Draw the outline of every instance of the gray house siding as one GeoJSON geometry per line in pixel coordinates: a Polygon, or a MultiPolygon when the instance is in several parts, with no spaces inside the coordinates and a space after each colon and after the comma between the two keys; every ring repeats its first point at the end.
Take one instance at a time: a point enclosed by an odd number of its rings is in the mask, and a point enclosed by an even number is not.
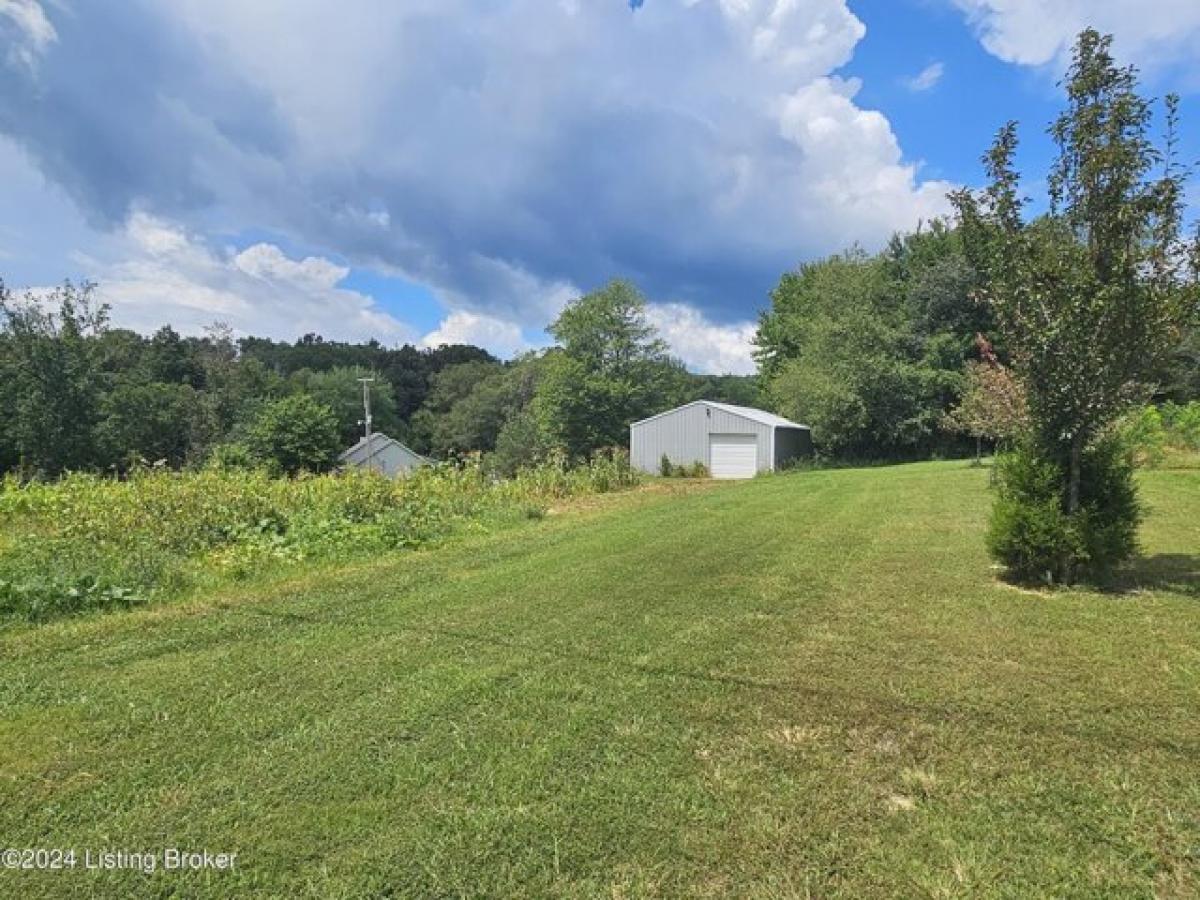
{"type": "Polygon", "coordinates": [[[755,435],[758,444],[757,461],[758,471],[771,471],[775,457],[775,438],[786,429],[780,429],[699,401],[631,425],[630,457],[632,466],[644,472],[657,473],[664,453],[673,465],[689,465],[699,461],[710,468],[709,449],[710,434],[732,434],[755,435]]]}

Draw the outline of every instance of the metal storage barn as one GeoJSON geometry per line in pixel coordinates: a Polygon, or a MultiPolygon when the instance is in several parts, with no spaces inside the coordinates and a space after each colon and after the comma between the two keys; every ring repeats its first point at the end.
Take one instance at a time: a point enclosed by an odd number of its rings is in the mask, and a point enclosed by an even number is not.
{"type": "Polygon", "coordinates": [[[630,463],[642,471],[656,473],[660,471],[661,459],[665,453],[672,465],[705,464],[713,478],[749,478],[760,472],[777,470],[790,461],[812,453],[810,428],[765,411],[704,400],[699,400],[631,424],[630,463]]]}
{"type": "Polygon", "coordinates": [[[345,467],[353,466],[379,472],[393,478],[402,475],[406,475],[415,469],[429,464],[430,460],[416,453],[400,442],[380,432],[374,432],[367,438],[360,439],[354,446],[340,454],[339,459],[340,464],[345,467]]]}

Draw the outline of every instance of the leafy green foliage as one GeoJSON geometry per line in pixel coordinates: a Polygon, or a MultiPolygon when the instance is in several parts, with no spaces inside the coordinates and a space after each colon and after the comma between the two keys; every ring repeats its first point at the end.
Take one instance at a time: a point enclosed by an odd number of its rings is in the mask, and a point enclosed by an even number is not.
{"type": "Polygon", "coordinates": [[[108,309],[94,301],[94,285],[65,282],[41,302],[30,294],[16,301],[0,281],[0,417],[5,423],[1,435],[7,445],[0,454],[9,464],[52,475],[69,469],[86,467],[94,461],[94,440],[100,387],[92,338],[106,326],[108,309]]]}
{"type": "Polygon", "coordinates": [[[1166,465],[1173,467],[1193,467],[1200,462],[1196,455],[1200,448],[1200,400],[1186,404],[1165,403],[1161,406],[1148,405],[1131,411],[1118,424],[1116,434],[1137,465],[1153,468],[1166,465]]]}
{"type": "Polygon", "coordinates": [[[554,448],[534,410],[530,406],[514,413],[506,420],[497,437],[494,452],[488,456],[488,463],[493,470],[504,477],[511,477],[522,469],[538,465],[550,458],[554,453],[554,448]]]}
{"type": "Polygon", "coordinates": [[[1168,436],[1163,416],[1159,409],[1150,405],[1130,412],[1119,424],[1118,438],[1132,458],[1136,465],[1150,467],[1161,465],[1165,458],[1168,436]]]}
{"type": "Polygon", "coordinates": [[[341,445],[337,420],[331,409],[308,395],[300,394],[270,402],[263,407],[247,431],[247,444],[260,463],[278,473],[293,475],[303,472],[323,472],[333,467],[341,445]]]}
{"type": "Polygon", "coordinates": [[[674,466],[671,473],[674,477],[700,479],[709,477],[709,471],[706,465],[700,461],[695,461],[689,464],[674,466]]]}
{"type": "Polygon", "coordinates": [[[365,370],[348,367],[336,367],[325,371],[302,370],[292,375],[290,380],[298,392],[308,395],[331,410],[337,421],[339,441],[342,448],[350,446],[363,436],[363,387],[358,378],[375,377],[368,385],[374,430],[398,439],[403,439],[405,429],[398,415],[394,389],[386,380],[365,370]]]}
{"type": "Polygon", "coordinates": [[[866,458],[904,457],[925,454],[948,440],[938,424],[959,390],[961,367],[974,335],[954,333],[959,318],[975,323],[969,315],[951,315],[958,307],[970,307],[966,279],[934,279],[929,270],[945,266],[967,271],[952,234],[939,226],[927,234],[897,240],[887,253],[872,258],[857,252],[831,257],[786,274],[772,294],[772,309],[761,317],[756,340],[758,358],[771,405],[783,415],[810,426],[819,449],[825,455],[866,458]]]}
{"type": "Polygon", "coordinates": [[[432,377],[429,398],[413,419],[414,442],[418,449],[443,458],[467,452],[487,452],[493,450],[507,421],[526,407],[534,396],[538,375],[538,360],[532,356],[508,365],[488,362],[470,362],[448,367],[432,377]]]}
{"type": "Polygon", "coordinates": [[[1200,324],[1186,330],[1179,344],[1166,361],[1164,370],[1156,380],[1161,386],[1161,397],[1164,401],[1184,404],[1194,401],[1200,400],[1200,324]]]}
{"type": "Polygon", "coordinates": [[[1189,450],[1200,451],[1200,399],[1186,404],[1166,403],[1161,408],[1161,414],[1164,426],[1168,433],[1168,442],[1189,450]]]}
{"type": "Polygon", "coordinates": [[[197,391],[187,383],[120,381],[103,395],[100,405],[100,417],[96,429],[96,442],[102,457],[113,467],[125,470],[130,464],[162,462],[177,467],[183,465],[188,459],[197,404],[197,391]]]}
{"type": "Polygon", "coordinates": [[[253,450],[244,442],[233,441],[213,447],[206,461],[206,467],[218,470],[251,470],[259,468],[260,464],[253,450]]]}
{"type": "Polygon", "coordinates": [[[15,618],[33,622],[41,622],[86,612],[129,609],[145,602],[144,597],[132,589],[103,583],[92,576],[83,576],[72,582],[63,583],[44,576],[35,576],[31,579],[16,583],[0,580],[0,619],[15,618]]]}
{"type": "Polygon", "coordinates": [[[142,468],[123,480],[73,473],[54,483],[0,481],[0,615],[38,620],[90,610],[125,607],[154,598],[176,596],[200,586],[237,580],[315,560],[334,561],[428,544],[461,530],[528,517],[528,511],[565,497],[625,489],[639,481],[624,454],[599,455],[583,466],[567,467],[562,459],[523,471],[514,479],[496,480],[476,459],[464,465],[423,468],[409,478],[393,480],[361,470],[335,475],[277,479],[260,470],[212,467],[195,473],[142,468]]]}
{"type": "Polygon", "coordinates": [[[478,348],[453,345],[423,351],[410,346],[388,350],[377,343],[343,344],[308,335],[290,345],[252,337],[235,340],[228,326],[214,324],[203,337],[184,337],[165,326],[149,337],[108,326],[107,309],[95,302],[94,285],[66,283],[45,297],[15,297],[0,281],[0,472],[18,469],[30,476],[57,476],[67,471],[125,470],[142,461],[161,462],[174,467],[201,463],[219,444],[246,440],[246,432],[268,403],[288,393],[306,393],[334,411],[343,448],[361,436],[362,404],[358,373],[371,372],[377,377],[371,391],[375,429],[406,438],[405,420],[426,400],[431,380],[445,367],[474,362],[496,365],[491,356],[478,348]]]}
{"type": "Polygon", "coordinates": [[[1089,445],[1082,458],[1081,496],[1077,513],[1067,513],[1064,495],[1066,480],[1062,466],[1041,454],[1028,442],[997,458],[996,495],[987,537],[989,552],[1018,580],[1055,583],[1067,567],[1075,574],[1103,578],[1137,551],[1137,527],[1143,516],[1133,478],[1134,466],[1124,442],[1113,436],[1089,445]]]}
{"type": "Polygon", "coordinates": [[[1015,441],[1027,432],[1029,426],[1027,404],[1023,387],[1014,377],[1009,369],[1001,364],[986,340],[981,335],[978,341],[983,359],[969,361],[965,366],[963,392],[960,400],[945,416],[945,426],[950,429],[966,433],[977,439],[977,461],[979,444],[985,439],[998,445],[1015,441]]]}
{"type": "MultiPolygon", "coordinates": [[[[1090,444],[1102,438],[1123,413],[1151,395],[1149,380],[1160,374],[1200,313],[1200,242],[1184,238],[1181,223],[1186,174],[1174,161],[1178,101],[1166,99],[1167,137],[1161,150],[1150,140],[1151,104],[1137,93],[1137,71],[1117,66],[1110,53],[1111,39],[1088,29],[1080,35],[1066,81],[1068,106],[1049,129],[1060,151],[1049,178],[1050,213],[1027,223],[1014,160],[1017,147],[1016,123],[1005,125],[985,160],[991,183],[980,197],[965,190],[953,196],[971,252],[989,282],[981,291],[994,313],[1028,397],[1035,452],[1065,481],[1059,494],[1068,518],[1086,517],[1085,457],[1090,444]]],[[[1046,554],[1060,559],[1060,580],[1071,581],[1076,559],[1095,568],[1102,543],[1068,553],[1047,545],[1046,554]]],[[[1112,564],[1125,557],[1126,543],[1114,538],[1112,564]]],[[[1090,529],[1082,521],[1073,531],[1090,529]]]]}
{"type": "Polygon", "coordinates": [[[687,374],[688,384],[678,402],[683,403],[703,399],[735,405],[760,408],[766,403],[756,376],[722,375],[697,375],[687,374]]]}
{"type": "Polygon", "coordinates": [[[572,457],[582,458],[599,448],[627,445],[629,423],[675,405],[687,390],[686,369],[668,356],[666,346],[645,318],[645,299],[630,282],[615,281],[600,290],[571,302],[548,329],[562,347],[545,355],[536,403],[542,425],[551,441],[572,457]]]}
{"type": "Polygon", "coordinates": [[[357,344],[327,340],[316,334],[307,334],[292,343],[278,342],[263,338],[247,337],[237,342],[242,360],[254,360],[267,369],[287,378],[303,370],[326,371],[336,368],[358,369],[375,373],[391,386],[398,418],[407,421],[426,399],[432,376],[446,367],[472,361],[495,361],[492,356],[480,348],[466,345],[444,345],[431,349],[419,349],[408,344],[391,350],[375,341],[357,344]]]}
{"type": "Polygon", "coordinates": [[[698,479],[708,478],[710,473],[707,466],[702,462],[697,460],[689,464],[673,464],[667,454],[662,454],[659,465],[659,473],[661,477],[691,478],[698,479]]]}

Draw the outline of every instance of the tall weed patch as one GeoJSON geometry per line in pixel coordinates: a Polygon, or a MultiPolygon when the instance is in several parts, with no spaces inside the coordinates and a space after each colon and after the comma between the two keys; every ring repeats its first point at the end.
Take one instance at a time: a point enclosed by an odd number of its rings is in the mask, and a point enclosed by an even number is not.
{"type": "Polygon", "coordinates": [[[306,561],[337,560],[424,546],[464,530],[483,530],[544,512],[551,503],[569,497],[629,488],[639,480],[621,454],[608,452],[577,468],[557,459],[504,480],[493,476],[475,459],[458,466],[434,466],[394,482],[370,471],[281,479],[257,471],[212,469],[192,472],[142,470],[123,480],[76,474],[51,483],[0,480],[0,618],[21,618],[38,621],[93,609],[122,608],[206,586],[235,581],[306,561]]]}

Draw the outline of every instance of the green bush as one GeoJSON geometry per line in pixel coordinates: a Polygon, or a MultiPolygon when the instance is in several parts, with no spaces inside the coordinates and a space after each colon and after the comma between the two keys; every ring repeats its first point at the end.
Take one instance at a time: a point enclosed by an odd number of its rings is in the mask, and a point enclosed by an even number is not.
{"type": "Polygon", "coordinates": [[[537,416],[528,410],[523,410],[509,417],[498,433],[494,452],[488,455],[488,466],[503,477],[510,477],[522,469],[538,465],[550,456],[552,449],[537,416]]]}
{"type": "Polygon", "coordinates": [[[1060,464],[1040,457],[1029,444],[997,457],[995,482],[997,493],[987,536],[988,550],[1016,580],[1053,583],[1066,568],[1081,576],[1102,578],[1137,552],[1136,534],[1142,515],[1133,480],[1134,466],[1126,446],[1118,438],[1108,438],[1087,449],[1082,459],[1079,510],[1068,516],[1062,485],[1067,481],[1060,464]]]}
{"type": "Polygon", "coordinates": [[[257,459],[277,473],[293,475],[303,472],[322,472],[334,467],[341,444],[337,418],[329,407],[303,393],[279,399],[265,405],[249,428],[247,439],[248,446],[257,459]]]}
{"type": "Polygon", "coordinates": [[[707,466],[701,461],[696,461],[689,463],[672,464],[667,455],[663,454],[660,460],[659,472],[662,477],[692,478],[706,478],[710,475],[707,466]]]}
{"type": "Polygon", "coordinates": [[[230,442],[215,446],[210,453],[206,464],[214,469],[225,470],[237,469],[248,470],[257,468],[259,463],[253,451],[245,443],[237,442],[230,442]]]}

